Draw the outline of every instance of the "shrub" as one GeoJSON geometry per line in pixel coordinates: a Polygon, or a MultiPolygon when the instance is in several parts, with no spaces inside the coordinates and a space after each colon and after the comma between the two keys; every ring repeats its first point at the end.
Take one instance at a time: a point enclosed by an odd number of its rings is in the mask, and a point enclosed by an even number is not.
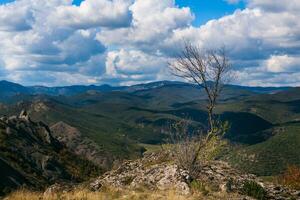
{"type": "Polygon", "coordinates": [[[253,197],[259,200],[263,200],[266,199],[266,192],[264,188],[260,185],[254,181],[246,181],[243,185],[242,189],[242,193],[245,195],[253,197]]]}
{"type": "Polygon", "coordinates": [[[201,149],[201,143],[200,134],[190,133],[189,129],[192,123],[188,120],[182,120],[172,125],[170,129],[170,143],[172,144],[170,149],[176,163],[179,167],[184,169],[188,171],[192,179],[196,179],[200,170],[200,162],[199,157],[201,149]]]}
{"type": "Polygon", "coordinates": [[[204,195],[208,195],[209,191],[207,190],[205,185],[204,183],[197,180],[193,180],[190,184],[191,185],[189,185],[192,191],[195,192],[200,192],[204,195]]]}
{"type": "MultiPolygon", "coordinates": [[[[170,130],[170,134],[171,152],[177,165],[182,168],[188,171],[190,175],[192,180],[197,178],[201,170],[201,166],[208,161],[215,159],[220,153],[223,149],[227,142],[221,139],[221,136],[214,134],[204,134],[200,131],[196,132],[191,130],[193,125],[190,120],[181,120],[171,126],[170,130]]],[[[225,132],[225,128],[219,128],[223,136],[225,132]]]]}
{"type": "Polygon", "coordinates": [[[300,169],[299,167],[295,165],[290,165],[292,166],[288,166],[286,172],[285,170],[284,174],[279,177],[279,183],[290,187],[297,190],[300,190],[300,169]]]}

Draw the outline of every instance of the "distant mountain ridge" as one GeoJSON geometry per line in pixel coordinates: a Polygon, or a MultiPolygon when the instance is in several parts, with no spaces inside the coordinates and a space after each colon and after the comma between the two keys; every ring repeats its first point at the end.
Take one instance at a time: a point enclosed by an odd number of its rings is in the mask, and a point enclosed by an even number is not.
{"type": "MultiPolygon", "coordinates": [[[[97,86],[98,85],[87,85],[89,86],[81,85],[65,86],[57,87],[35,86],[24,86],[20,84],[15,83],[3,80],[0,83],[0,100],[11,97],[21,95],[35,95],[66,96],[70,96],[88,92],[88,91],[105,92],[120,91],[129,92],[133,92],[152,89],[169,86],[180,86],[199,87],[189,83],[180,82],[176,81],[161,81],[135,85],[129,86],[111,86],[106,84],[97,86]]],[[[270,94],[282,91],[286,91],[292,87],[253,87],[233,85],[227,85],[227,87],[231,87],[233,89],[237,89],[244,90],[250,92],[257,93],[270,94]]]]}

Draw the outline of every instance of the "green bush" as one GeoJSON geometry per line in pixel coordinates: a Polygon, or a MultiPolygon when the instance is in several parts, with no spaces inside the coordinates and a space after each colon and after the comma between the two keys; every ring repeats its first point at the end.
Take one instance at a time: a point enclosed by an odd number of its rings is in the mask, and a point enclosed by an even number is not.
{"type": "Polygon", "coordinates": [[[245,195],[253,197],[259,200],[263,200],[266,199],[266,192],[264,188],[260,185],[254,181],[246,181],[243,185],[242,189],[242,193],[245,195]]]}
{"type": "Polygon", "coordinates": [[[197,180],[193,180],[190,184],[190,188],[191,188],[193,192],[200,192],[204,195],[208,195],[209,191],[207,190],[205,185],[204,183],[197,180]]]}

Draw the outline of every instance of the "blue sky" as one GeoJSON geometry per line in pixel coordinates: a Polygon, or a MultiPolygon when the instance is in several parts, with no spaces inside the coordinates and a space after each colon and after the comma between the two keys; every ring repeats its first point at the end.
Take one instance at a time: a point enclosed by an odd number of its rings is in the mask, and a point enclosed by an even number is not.
{"type": "Polygon", "coordinates": [[[0,0],[0,3],[3,4],[8,3],[13,1],[15,0],[0,0]]]}
{"type": "Polygon", "coordinates": [[[176,2],[180,7],[186,6],[190,7],[196,16],[196,21],[195,19],[194,25],[199,25],[204,24],[208,21],[212,19],[217,19],[224,16],[232,13],[237,9],[243,9],[245,6],[243,2],[240,2],[236,4],[229,4],[223,0],[176,0],[176,2]]]}
{"type": "Polygon", "coordinates": [[[300,0],[175,0],[141,0],[89,0],[73,2],[69,0],[0,0],[0,79],[12,81],[27,85],[48,85],[99,84],[128,85],[163,80],[174,80],[167,68],[167,64],[178,51],[181,43],[185,39],[202,48],[217,48],[225,44],[237,78],[233,84],[256,86],[300,86],[300,9],[300,0]]]}
{"type": "MultiPolygon", "coordinates": [[[[188,7],[192,10],[196,17],[195,21],[192,23],[197,26],[204,24],[208,21],[212,19],[216,19],[221,17],[232,13],[237,9],[241,9],[245,8],[245,5],[243,1],[236,3],[232,4],[228,4],[225,0],[176,0],[176,4],[181,7],[188,7]]],[[[75,0],[72,2],[76,5],[79,5],[83,0],[75,0]]]]}

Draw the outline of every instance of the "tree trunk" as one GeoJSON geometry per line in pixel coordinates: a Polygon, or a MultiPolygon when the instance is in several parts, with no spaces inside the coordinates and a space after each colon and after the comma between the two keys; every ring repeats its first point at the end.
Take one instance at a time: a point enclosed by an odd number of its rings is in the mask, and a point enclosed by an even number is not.
{"type": "Polygon", "coordinates": [[[211,105],[208,109],[208,113],[209,127],[208,132],[212,132],[214,128],[213,113],[213,108],[211,105]]]}

